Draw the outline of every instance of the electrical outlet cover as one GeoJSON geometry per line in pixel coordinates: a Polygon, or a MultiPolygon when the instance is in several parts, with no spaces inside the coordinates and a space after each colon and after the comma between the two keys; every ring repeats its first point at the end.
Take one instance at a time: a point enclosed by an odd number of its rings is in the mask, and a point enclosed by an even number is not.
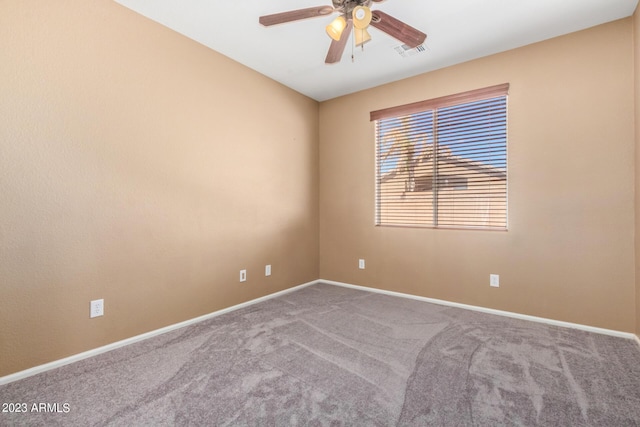
{"type": "Polygon", "coordinates": [[[493,287],[499,287],[499,275],[495,274],[490,274],[490,286],[493,287]]]}
{"type": "Polygon", "coordinates": [[[95,300],[91,301],[90,306],[90,318],[94,318],[96,317],[103,316],[104,314],[104,300],[102,299],[98,299],[100,300],[95,300]]]}

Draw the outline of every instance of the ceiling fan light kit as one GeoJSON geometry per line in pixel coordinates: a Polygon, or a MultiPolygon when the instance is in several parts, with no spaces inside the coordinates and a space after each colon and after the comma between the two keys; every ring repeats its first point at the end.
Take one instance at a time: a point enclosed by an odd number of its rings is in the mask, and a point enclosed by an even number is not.
{"type": "Polygon", "coordinates": [[[362,46],[366,43],[370,41],[371,41],[371,37],[367,30],[365,29],[359,29],[355,28],[354,31],[355,41],[355,45],[358,47],[362,46]]]}
{"type": "Polygon", "coordinates": [[[369,25],[397,39],[412,48],[422,44],[426,38],[426,34],[383,12],[377,10],[372,12],[370,8],[372,3],[377,3],[383,0],[332,0],[333,6],[321,6],[283,12],[259,17],[259,23],[265,26],[269,26],[298,20],[327,15],[334,12],[341,14],[326,26],[326,31],[332,40],[325,62],[330,63],[339,62],[344,50],[352,28],[354,31],[355,46],[361,46],[372,39],[367,30],[369,25]]]}
{"type": "Polygon", "coordinates": [[[334,41],[339,41],[345,28],[347,24],[345,19],[343,16],[339,16],[332,21],[326,28],[327,33],[334,41]]]}
{"type": "Polygon", "coordinates": [[[372,19],[372,13],[370,8],[366,6],[356,6],[353,10],[352,14],[354,22],[354,27],[357,29],[366,29],[369,25],[372,19]]]}

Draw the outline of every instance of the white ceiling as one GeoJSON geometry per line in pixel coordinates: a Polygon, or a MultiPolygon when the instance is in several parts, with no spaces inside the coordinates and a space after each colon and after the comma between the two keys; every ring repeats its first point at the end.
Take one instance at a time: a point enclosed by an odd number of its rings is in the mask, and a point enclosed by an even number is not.
{"type": "Polygon", "coordinates": [[[404,57],[395,50],[403,44],[374,28],[369,29],[372,39],[363,49],[353,48],[351,40],[340,63],[326,66],[324,60],[331,41],[324,28],[337,14],[266,27],[258,23],[259,16],[291,10],[333,4],[328,0],[114,0],[119,3],[223,54],[311,98],[322,101],[382,84],[540,41],[632,15],[639,0],[390,0],[373,4],[372,9],[383,11],[426,33],[425,51],[404,57]]]}

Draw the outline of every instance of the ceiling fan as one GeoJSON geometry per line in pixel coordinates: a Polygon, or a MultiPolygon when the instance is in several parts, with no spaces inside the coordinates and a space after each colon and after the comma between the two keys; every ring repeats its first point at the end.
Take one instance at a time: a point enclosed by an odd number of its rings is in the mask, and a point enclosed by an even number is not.
{"type": "Polygon", "coordinates": [[[267,15],[259,17],[259,23],[264,26],[268,26],[331,14],[335,12],[341,13],[326,28],[327,34],[333,39],[324,63],[335,63],[340,61],[352,29],[355,29],[354,33],[356,46],[360,46],[372,39],[366,29],[370,25],[382,31],[404,43],[410,48],[414,48],[423,43],[426,38],[426,34],[383,12],[377,10],[371,11],[370,7],[373,2],[377,3],[384,0],[332,0],[334,6],[319,6],[267,15]]]}

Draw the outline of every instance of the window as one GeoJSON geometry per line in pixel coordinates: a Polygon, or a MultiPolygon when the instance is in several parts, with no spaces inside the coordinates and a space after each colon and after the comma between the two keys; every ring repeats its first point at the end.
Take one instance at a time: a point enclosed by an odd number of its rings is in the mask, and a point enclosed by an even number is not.
{"type": "Polygon", "coordinates": [[[376,225],[397,226],[507,230],[507,96],[509,85],[505,84],[373,112],[370,119],[376,122],[376,225]]]}

